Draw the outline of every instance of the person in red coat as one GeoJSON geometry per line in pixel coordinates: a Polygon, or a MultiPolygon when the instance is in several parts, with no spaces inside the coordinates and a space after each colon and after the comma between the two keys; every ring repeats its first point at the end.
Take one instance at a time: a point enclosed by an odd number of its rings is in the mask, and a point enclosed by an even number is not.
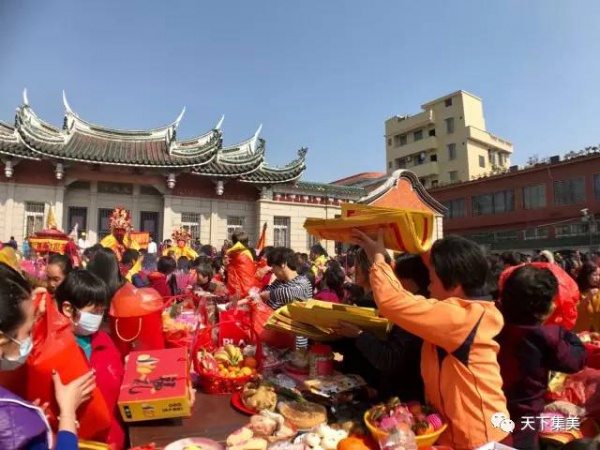
{"type": "Polygon", "coordinates": [[[109,410],[113,412],[113,418],[106,442],[111,445],[111,449],[120,450],[125,447],[125,433],[117,403],[120,388],[124,374],[124,369],[120,353],[108,334],[99,330],[110,299],[107,286],[99,277],[86,270],[78,270],[70,273],[56,290],[55,296],[60,312],[71,320],[73,333],[80,348],[95,371],[96,383],[103,396],[109,410]]]}
{"type": "Polygon", "coordinates": [[[149,286],[155,289],[163,298],[173,296],[176,285],[176,280],[171,280],[171,276],[176,269],[176,263],[175,259],[169,256],[163,256],[158,259],[157,264],[157,271],[148,274],[148,278],[149,286]]]}
{"type": "Polygon", "coordinates": [[[226,285],[230,295],[236,296],[240,299],[248,296],[250,289],[255,288],[260,289],[260,284],[256,277],[256,267],[253,256],[248,247],[248,236],[243,230],[233,233],[232,238],[233,246],[227,250],[225,259],[226,263],[226,285]]]}

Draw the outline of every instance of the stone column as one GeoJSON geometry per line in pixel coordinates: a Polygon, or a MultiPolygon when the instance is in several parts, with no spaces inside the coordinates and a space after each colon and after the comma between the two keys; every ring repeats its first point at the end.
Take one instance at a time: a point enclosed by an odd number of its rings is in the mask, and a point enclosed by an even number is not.
{"type": "Polygon", "coordinates": [[[218,214],[218,201],[211,198],[210,203],[209,231],[209,244],[216,247],[219,251],[220,245],[218,241],[218,232],[217,228],[220,222],[218,214]]]}
{"type": "Polygon", "coordinates": [[[55,198],[53,207],[58,229],[62,230],[69,234],[72,230],[66,230],[65,227],[67,223],[64,219],[66,213],[66,209],[64,207],[64,202],[65,188],[64,183],[56,187],[55,198]]]}
{"type": "Polygon", "coordinates": [[[172,205],[173,195],[164,195],[164,203],[163,226],[162,228],[163,232],[163,241],[171,238],[173,227],[173,212],[172,205]]]}
{"type": "Polygon", "coordinates": [[[87,240],[89,244],[99,242],[98,235],[98,197],[97,188],[98,186],[97,181],[92,181],[90,185],[90,201],[88,217],[88,233],[87,240]]]}
{"type": "MultiPolygon", "coordinates": [[[[8,239],[13,233],[13,223],[15,219],[14,212],[15,183],[14,180],[9,180],[7,184],[8,185],[7,192],[7,197],[5,207],[6,220],[5,225],[4,239],[8,239]]],[[[24,219],[24,215],[20,218],[22,222],[24,219]]]]}
{"type": "Polygon", "coordinates": [[[139,201],[140,189],[140,185],[134,183],[132,193],[132,210],[131,208],[132,224],[133,230],[140,230],[141,225],[140,220],[139,201]]]}

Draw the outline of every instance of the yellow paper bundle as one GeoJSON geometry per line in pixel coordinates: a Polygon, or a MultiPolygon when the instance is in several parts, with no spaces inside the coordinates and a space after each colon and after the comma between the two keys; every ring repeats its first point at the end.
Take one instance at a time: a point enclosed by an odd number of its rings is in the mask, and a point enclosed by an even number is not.
{"type": "Polygon", "coordinates": [[[273,314],[266,326],[272,329],[301,335],[317,341],[329,341],[343,338],[335,333],[340,321],[352,323],[363,329],[371,332],[381,339],[385,339],[389,326],[387,319],[381,318],[377,315],[377,311],[371,308],[364,308],[314,300],[309,300],[305,302],[294,302],[279,309],[273,314]]]}
{"type": "Polygon", "coordinates": [[[362,205],[353,205],[343,204],[342,209],[342,218],[336,219],[306,219],[304,226],[308,233],[321,239],[342,242],[352,242],[352,229],[359,229],[370,237],[376,239],[381,228],[383,230],[384,244],[387,249],[414,254],[421,254],[427,252],[432,244],[434,217],[433,213],[421,211],[399,210],[362,205]]]}

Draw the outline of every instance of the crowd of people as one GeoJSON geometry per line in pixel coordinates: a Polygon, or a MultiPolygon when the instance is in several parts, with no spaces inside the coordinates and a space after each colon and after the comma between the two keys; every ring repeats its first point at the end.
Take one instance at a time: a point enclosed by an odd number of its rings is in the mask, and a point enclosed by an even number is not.
{"type": "MultiPolygon", "coordinates": [[[[486,256],[479,245],[462,237],[449,236],[435,242],[428,255],[400,255],[393,261],[381,242],[355,230],[354,245],[345,254],[330,257],[321,245],[314,245],[306,255],[285,247],[266,247],[255,252],[244,231],[235,232],[221,250],[195,242],[192,246],[186,233],[173,234],[176,245],[166,242],[151,251],[125,247],[118,233],[112,249],[98,244],[83,249],[79,268],[67,254],[30,255],[36,264],[26,266],[19,262],[13,245],[3,248],[0,259],[0,371],[12,371],[25,363],[32,348],[31,331],[36,320],[45,313],[43,306],[33,304],[36,293],[50,293],[59,312],[70,321],[72,332],[92,371],[64,386],[58,373],[53,373],[56,400],[61,412],[55,449],[77,449],[77,410],[97,386],[114,416],[106,441],[118,449],[126,446],[125,430],[116,405],[124,370],[123,359],[105,325],[105,317],[115,295],[127,284],[154,289],[164,298],[198,290],[229,298],[234,306],[261,301],[274,310],[292,301],[312,299],[377,308],[393,325],[384,341],[350,323],[340,322],[337,332],[346,338],[335,343],[335,351],[343,355],[342,371],[361,375],[382,399],[397,396],[405,401],[430,402],[449,422],[445,443],[457,449],[475,448],[488,442],[503,442],[520,449],[540,448],[538,431],[516,429],[512,435],[491,425],[491,416],[501,412],[518,424],[524,416],[538,416],[542,411],[550,372],[575,373],[585,366],[585,349],[575,331],[600,331],[600,281],[599,256],[574,253],[560,259],[546,251],[527,261],[514,253],[486,256]],[[546,265],[530,264],[532,259],[562,267],[577,283],[581,293],[576,327],[572,332],[558,325],[545,324],[558,293],[558,279],[546,265]],[[502,272],[515,265],[509,276],[500,282],[502,272]]],[[[0,408],[0,415],[9,414],[12,421],[30,421],[16,433],[0,432],[0,448],[52,449],[52,439],[41,406],[32,398],[23,399],[2,387],[0,405],[10,401],[10,408],[0,408]]],[[[308,340],[298,335],[295,348],[306,349],[308,340]]]]}

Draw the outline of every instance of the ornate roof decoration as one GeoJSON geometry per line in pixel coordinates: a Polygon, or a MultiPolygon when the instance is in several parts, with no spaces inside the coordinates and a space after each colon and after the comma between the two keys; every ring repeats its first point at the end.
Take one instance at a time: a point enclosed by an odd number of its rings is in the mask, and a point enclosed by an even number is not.
{"type": "Polygon", "coordinates": [[[444,214],[447,209],[430,195],[423,186],[416,175],[412,171],[400,169],[393,172],[391,176],[380,186],[370,192],[359,200],[360,203],[369,204],[373,203],[390,191],[395,188],[398,183],[401,179],[405,179],[410,183],[411,187],[417,194],[423,202],[433,210],[439,214],[444,214]]]}
{"type": "Polygon", "coordinates": [[[162,127],[145,130],[124,130],[109,128],[89,122],[81,118],[71,107],[63,91],[65,114],[62,128],[55,127],[39,118],[29,104],[27,90],[23,91],[23,105],[17,109],[14,128],[0,121],[0,154],[16,158],[47,159],[88,163],[173,170],[185,169],[202,176],[237,178],[252,183],[282,183],[298,179],[305,169],[306,150],[302,150],[299,158],[282,168],[270,168],[265,161],[265,141],[259,138],[262,124],[251,138],[236,145],[224,147],[222,129],[224,115],[214,128],[192,139],[177,140],[176,132],[185,112],[185,107],[173,123],[162,127]]]}

